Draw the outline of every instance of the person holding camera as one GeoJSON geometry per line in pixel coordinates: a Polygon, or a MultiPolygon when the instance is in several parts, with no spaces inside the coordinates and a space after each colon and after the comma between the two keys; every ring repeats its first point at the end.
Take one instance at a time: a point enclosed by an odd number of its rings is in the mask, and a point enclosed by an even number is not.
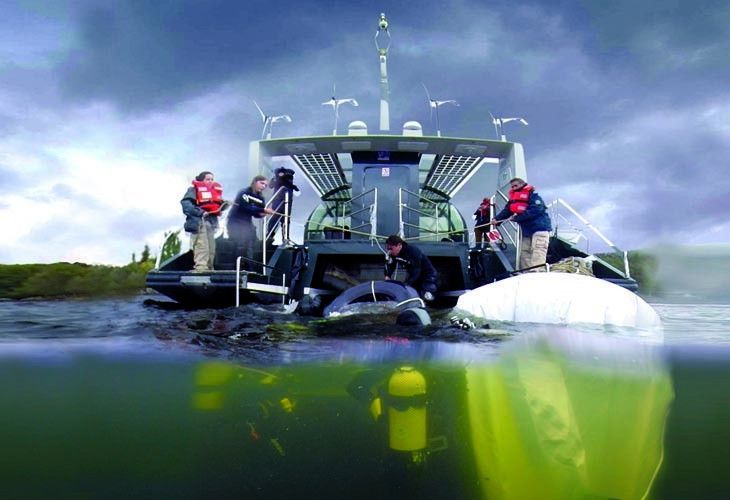
{"type": "Polygon", "coordinates": [[[294,170],[289,169],[282,166],[275,169],[274,176],[271,180],[270,185],[274,192],[274,196],[272,200],[271,205],[274,214],[270,217],[266,233],[266,238],[268,243],[272,243],[278,226],[282,224],[282,242],[284,242],[289,238],[288,229],[285,235],[283,227],[282,218],[285,217],[289,218],[287,225],[290,220],[291,210],[294,192],[299,192],[299,188],[293,183],[294,170]]]}

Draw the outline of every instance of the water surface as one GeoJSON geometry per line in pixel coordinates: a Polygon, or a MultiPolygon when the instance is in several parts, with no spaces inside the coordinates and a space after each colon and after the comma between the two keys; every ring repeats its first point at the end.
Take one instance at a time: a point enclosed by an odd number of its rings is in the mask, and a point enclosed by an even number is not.
{"type": "Polygon", "coordinates": [[[398,328],[389,314],[355,316],[328,323],[284,314],[276,307],[189,311],[147,302],[148,297],[88,301],[0,302],[0,391],[4,399],[0,437],[4,445],[0,476],[6,498],[150,497],[207,498],[212,496],[354,498],[715,498],[726,496],[730,413],[727,397],[730,377],[730,305],[655,304],[666,328],[664,345],[633,338],[630,331],[503,324],[466,332],[451,325],[446,314],[435,315],[432,329],[398,328]]]}

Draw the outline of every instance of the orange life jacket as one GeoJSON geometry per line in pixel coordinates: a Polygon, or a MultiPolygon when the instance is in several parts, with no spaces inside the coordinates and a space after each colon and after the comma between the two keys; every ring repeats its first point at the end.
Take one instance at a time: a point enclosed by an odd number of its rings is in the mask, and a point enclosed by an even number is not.
{"type": "Polygon", "coordinates": [[[210,184],[207,184],[203,181],[192,180],[192,183],[196,191],[196,202],[198,206],[207,212],[212,213],[218,213],[223,202],[222,195],[223,190],[221,185],[215,181],[210,184]]]}
{"type": "Polygon", "coordinates": [[[534,191],[534,187],[526,184],[520,190],[510,190],[509,195],[509,210],[514,214],[522,214],[527,210],[530,194],[534,191]]]}

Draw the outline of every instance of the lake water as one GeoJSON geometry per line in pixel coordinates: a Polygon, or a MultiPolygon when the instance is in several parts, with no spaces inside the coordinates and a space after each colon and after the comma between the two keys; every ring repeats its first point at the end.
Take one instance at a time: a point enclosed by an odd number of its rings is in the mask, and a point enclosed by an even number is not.
{"type": "Polygon", "coordinates": [[[654,304],[664,323],[664,343],[635,339],[631,330],[505,324],[468,332],[451,327],[447,314],[435,315],[432,329],[396,328],[393,316],[384,313],[350,317],[331,322],[286,315],[275,307],[188,311],[165,306],[142,296],[130,299],[0,302],[0,392],[2,396],[0,485],[2,498],[230,497],[259,498],[305,497],[330,498],[723,498],[729,494],[727,449],[730,441],[730,304],[654,304]]]}

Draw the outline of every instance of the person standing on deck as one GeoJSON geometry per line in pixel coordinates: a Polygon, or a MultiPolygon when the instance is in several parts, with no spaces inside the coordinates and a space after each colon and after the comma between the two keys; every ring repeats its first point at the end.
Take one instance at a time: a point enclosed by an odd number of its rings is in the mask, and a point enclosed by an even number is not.
{"type": "Polygon", "coordinates": [[[519,269],[524,269],[542,265],[546,263],[551,228],[551,221],[543,200],[535,191],[533,186],[529,185],[521,178],[513,178],[510,182],[509,200],[505,207],[491,220],[491,224],[499,225],[506,220],[511,220],[519,224],[522,231],[520,250],[519,269]]]}
{"type": "Polygon", "coordinates": [[[407,285],[417,289],[426,302],[434,300],[437,289],[438,274],[430,260],[420,249],[407,243],[397,235],[392,235],[387,238],[385,243],[388,256],[385,271],[385,280],[393,279],[400,264],[407,271],[407,277],[403,282],[407,285]]]}
{"type": "Polygon", "coordinates": [[[282,224],[282,242],[286,242],[289,235],[284,233],[284,226],[282,223],[282,217],[290,217],[293,198],[295,192],[299,195],[299,189],[293,182],[294,170],[288,169],[284,167],[280,167],[274,170],[274,176],[271,180],[270,185],[274,192],[274,197],[270,205],[275,213],[269,220],[266,234],[267,242],[272,242],[278,225],[282,224]]]}
{"type": "Polygon", "coordinates": [[[233,202],[233,206],[227,220],[227,227],[229,239],[235,243],[235,255],[244,257],[242,264],[243,269],[253,269],[252,262],[254,245],[257,240],[255,228],[253,224],[253,217],[260,218],[267,214],[274,214],[273,210],[265,207],[265,203],[262,193],[268,186],[267,178],[259,174],[252,179],[250,186],[238,192],[233,202]]]}
{"type": "Polygon", "coordinates": [[[488,241],[487,236],[490,230],[489,223],[490,225],[490,211],[491,203],[490,198],[484,198],[474,214],[475,224],[475,242],[476,246],[482,246],[482,243],[488,241]]]}
{"type": "Polygon", "coordinates": [[[185,231],[191,233],[191,245],[193,252],[194,265],[193,272],[205,272],[213,270],[215,255],[215,233],[218,227],[218,220],[223,202],[221,185],[214,181],[214,175],[208,171],[202,171],[192,182],[192,185],[186,192],[180,202],[186,219],[184,226],[185,231]]]}

